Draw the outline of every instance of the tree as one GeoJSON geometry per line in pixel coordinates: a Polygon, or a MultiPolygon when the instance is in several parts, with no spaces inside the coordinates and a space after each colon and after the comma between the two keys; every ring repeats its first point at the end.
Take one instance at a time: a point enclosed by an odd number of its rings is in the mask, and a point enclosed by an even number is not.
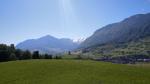
{"type": "Polygon", "coordinates": [[[45,59],[45,55],[41,54],[39,55],[39,59],[45,59]]]}
{"type": "Polygon", "coordinates": [[[15,50],[15,47],[13,43],[12,45],[11,43],[10,48],[15,50]]]}
{"type": "Polygon", "coordinates": [[[19,49],[16,49],[15,52],[16,57],[17,57],[20,61],[23,54],[23,51],[19,49]]]}
{"type": "Polygon", "coordinates": [[[15,54],[16,53],[11,53],[9,57],[9,61],[10,60],[12,61],[17,60],[17,58],[15,54]]]}
{"type": "Polygon", "coordinates": [[[68,55],[71,55],[71,51],[70,52],[69,50],[68,55]]]}
{"type": "Polygon", "coordinates": [[[45,54],[45,59],[52,59],[52,55],[45,54]]]}
{"type": "Polygon", "coordinates": [[[39,59],[39,51],[34,51],[32,57],[34,59],[39,59]]]}
{"type": "Polygon", "coordinates": [[[9,54],[14,53],[15,53],[15,48],[14,44],[9,45],[11,46],[7,46],[9,53],[9,54]]]}
{"type": "Polygon", "coordinates": [[[31,59],[32,57],[31,52],[27,50],[23,52],[22,59],[31,59]]]}
{"type": "Polygon", "coordinates": [[[0,50],[0,62],[4,61],[8,61],[9,59],[9,53],[5,50],[0,50]]]}
{"type": "Polygon", "coordinates": [[[51,55],[49,55],[49,59],[52,59],[54,57],[51,55]]]}
{"type": "Polygon", "coordinates": [[[48,54],[46,54],[44,55],[45,59],[49,59],[48,54]]]}
{"type": "Polygon", "coordinates": [[[0,62],[4,61],[8,61],[9,59],[10,54],[8,46],[4,44],[0,44],[0,62]]]}

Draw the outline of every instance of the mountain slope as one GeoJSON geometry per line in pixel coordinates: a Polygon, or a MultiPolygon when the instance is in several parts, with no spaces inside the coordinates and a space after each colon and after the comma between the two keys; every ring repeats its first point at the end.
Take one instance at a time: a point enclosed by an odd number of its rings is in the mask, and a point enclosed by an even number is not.
{"type": "Polygon", "coordinates": [[[77,47],[78,45],[78,44],[73,42],[72,40],[64,38],[60,39],[53,37],[49,35],[42,37],[38,39],[33,39],[24,41],[18,44],[16,47],[20,49],[33,51],[37,50],[41,52],[42,53],[49,53],[51,54],[56,53],[60,53],[66,51],[71,50],[77,47]]]}
{"type": "Polygon", "coordinates": [[[150,13],[146,14],[140,14],[132,16],[120,22],[108,25],[98,30],[90,37],[85,40],[80,46],[80,48],[87,48],[92,46],[104,44],[111,43],[124,43],[139,40],[137,39],[144,38],[150,36],[150,13]]]}

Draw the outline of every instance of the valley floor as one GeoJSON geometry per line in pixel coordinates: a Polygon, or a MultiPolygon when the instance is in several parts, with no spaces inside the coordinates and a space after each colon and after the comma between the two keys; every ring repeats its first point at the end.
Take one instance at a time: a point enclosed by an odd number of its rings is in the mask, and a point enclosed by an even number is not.
{"type": "Polygon", "coordinates": [[[84,60],[28,60],[26,61],[16,61],[6,62],[0,63],[0,84],[150,84],[150,64],[142,64],[130,65],[114,64],[105,62],[101,62],[84,60]]]}

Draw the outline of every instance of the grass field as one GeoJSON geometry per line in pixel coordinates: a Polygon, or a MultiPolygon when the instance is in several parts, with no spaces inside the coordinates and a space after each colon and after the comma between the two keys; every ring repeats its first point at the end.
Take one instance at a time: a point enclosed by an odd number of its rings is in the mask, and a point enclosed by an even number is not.
{"type": "Polygon", "coordinates": [[[16,61],[6,62],[0,63],[0,84],[150,84],[150,66],[147,64],[146,66],[142,65],[143,66],[139,65],[124,65],[114,64],[103,62],[99,62],[84,60],[29,60],[27,61],[16,61]]]}

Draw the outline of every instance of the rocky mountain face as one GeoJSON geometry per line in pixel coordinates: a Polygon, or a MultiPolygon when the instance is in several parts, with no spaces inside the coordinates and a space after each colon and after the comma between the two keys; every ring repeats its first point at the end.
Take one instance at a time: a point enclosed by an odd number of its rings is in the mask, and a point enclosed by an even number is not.
{"type": "Polygon", "coordinates": [[[110,24],[102,28],[101,28],[95,32],[92,36],[88,38],[82,43],[81,44],[79,48],[84,48],[82,49],[87,48],[93,46],[104,44],[114,43],[118,44],[116,43],[125,43],[133,41],[136,41],[142,38],[144,38],[150,36],[150,13],[146,14],[138,14],[130,17],[120,22],[116,23],[110,24]]]}

